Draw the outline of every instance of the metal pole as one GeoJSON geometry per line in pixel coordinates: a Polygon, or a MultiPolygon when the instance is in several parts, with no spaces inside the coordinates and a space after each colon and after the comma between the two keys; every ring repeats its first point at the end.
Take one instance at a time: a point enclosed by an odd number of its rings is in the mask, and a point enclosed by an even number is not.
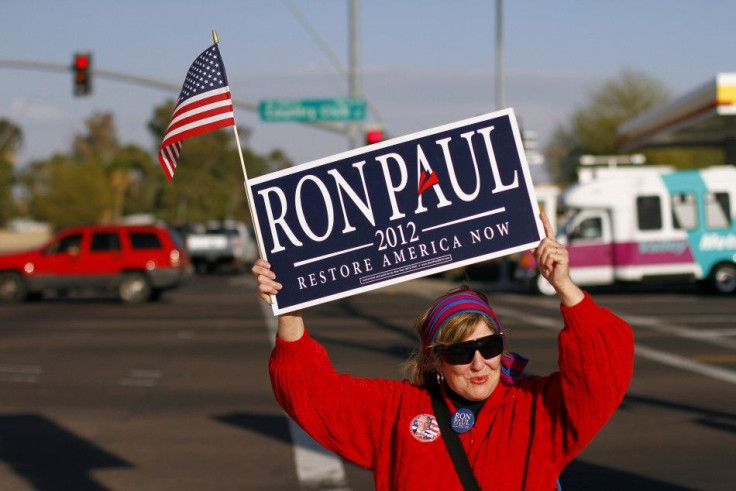
{"type": "MultiPolygon", "coordinates": [[[[505,107],[504,92],[503,61],[503,0],[496,0],[496,47],[495,52],[496,70],[496,110],[501,110],[505,107]]],[[[499,285],[506,287],[510,285],[510,266],[508,257],[504,256],[500,262],[499,280],[499,285]]]]}
{"type": "MultiPolygon", "coordinates": [[[[176,84],[141,76],[132,75],[105,69],[93,69],[90,74],[96,78],[102,78],[163,90],[178,95],[181,89],[181,84],[176,84]]],[[[52,63],[18,60],[12,60],[0,59],[0,68],[8,67],[13,68],[56,72],[70,72],[73,68],[67,64],[52,63]]],[[[296,124],[312,127],[343,135],[349,135],[349,128],[347,124],[322,121],[314,122],[297,122],[296,124]]],[[[259,113],[259,103],[233,98],[233,105],[251,112],[259,113]]]]}
{"type": "MultiPolygon", "coordinates": [[[[354,98],[360,97],[359,70],[359,33],[358,16],[359,4],[358,0],[350,0],[349,11],[349,97],[354,98]]],[[[350,148],[356,148],[361,146],[360,130],[360,126],[358,122],[350,122],[348,135],[349,133],[350,148]]]]}
{"type": "Polygon", "coordinates": [[[500,110],[504,108],[505,103],[504,96],[503,61],[503,31],[502,27],[503,23],[503,0],[496,0],[496,68],[496,110],[500,110]]]}

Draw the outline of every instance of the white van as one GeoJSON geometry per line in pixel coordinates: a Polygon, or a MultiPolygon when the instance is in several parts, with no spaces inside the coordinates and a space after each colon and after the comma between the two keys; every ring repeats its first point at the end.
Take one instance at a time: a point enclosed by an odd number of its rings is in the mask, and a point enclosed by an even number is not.
{"type": "MultiPolygon", "coordinates": [[[[736,293],[736,167],[726,166],[679,171],[666,167],[648,166],[589,169],[580,182],[561,194],[561,207],[568,210],[565,221],[559,226],[558,239],[568,247],[571,277],[580,286],[605,285],[621,282],[637,282],[649,280],[701,281],[718,293],[736,293]]],[[[527,253],[520,260],[515,277],[529,281],[537,291],[546,294],[554,293],[549,283],[537,274],[533,257],[527,253]]]]}

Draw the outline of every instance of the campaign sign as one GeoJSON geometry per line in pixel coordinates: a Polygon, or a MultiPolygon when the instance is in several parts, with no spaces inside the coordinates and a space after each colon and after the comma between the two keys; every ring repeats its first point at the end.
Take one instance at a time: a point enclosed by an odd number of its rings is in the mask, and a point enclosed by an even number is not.
{"type": "Polygon", "coordinates": [[[283,289],[276,296],[272,311],[277,315],[367,291],[535,247],[544,235],[538,216],[538,207],[513,110],[507,109],[412,134],[307,163],[252,179],[249,184],[253,215],[262,255],[269,261],[283,289]]]}

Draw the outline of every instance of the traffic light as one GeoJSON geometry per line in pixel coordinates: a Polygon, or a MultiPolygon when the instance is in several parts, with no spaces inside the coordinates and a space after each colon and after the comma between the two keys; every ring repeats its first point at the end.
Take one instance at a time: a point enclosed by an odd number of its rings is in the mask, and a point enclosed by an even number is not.
{"type": "Polygon", "coordinates": [[[384,137],[383,130],[380,128],[368,128],[365,133],[365,144],[368,145],[377,143],[382,141],[384,137]]]}
{"type": "Polygon", "coordinates": [[[85,96],[90,94],[92,90],[91,68],[92,58],[91,53],[75,53],[73,64],[73,92],[75,96],[85,96]]]}

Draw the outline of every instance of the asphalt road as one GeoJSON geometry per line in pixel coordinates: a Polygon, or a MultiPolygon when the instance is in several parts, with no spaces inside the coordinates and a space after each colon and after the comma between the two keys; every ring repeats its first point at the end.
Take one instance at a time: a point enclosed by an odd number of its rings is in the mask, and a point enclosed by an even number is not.
{"type": "MultiPolygon", "coordinates": [[[[200,276],[185,288],[165,294],[162,301],[133,308],[109,298],[60,298],[25,304],[0,306],[0,490],[212,490],[373,489],[370,473],[312,447],[282,413],[271,392],[266,366],[272,342],[272,320],[256,299],[249,275],[200,276]]],[[[606,427],[562,475],[563,490],[731,490],[736,476],[736,298],[708,297],[687,289],[676,291],[631,289],[623,291],[595,290],[594,299],[628,319],[634,327],[637,345],[635,376],[623,404],[606,427]]],[[[305,314],[312,335],[326,346],[337,369],[360,376],[399,378],[401,365],[414,344],[411,322],[447,284],[436,280],[420,280],[309,309],[305,314]]],[[[492,284],[482,285],[505,324],[513,349],[531,358],[527,373],[543,374],[555,369],[559,311],[555,300],[501,291],[492,284]]]]}

